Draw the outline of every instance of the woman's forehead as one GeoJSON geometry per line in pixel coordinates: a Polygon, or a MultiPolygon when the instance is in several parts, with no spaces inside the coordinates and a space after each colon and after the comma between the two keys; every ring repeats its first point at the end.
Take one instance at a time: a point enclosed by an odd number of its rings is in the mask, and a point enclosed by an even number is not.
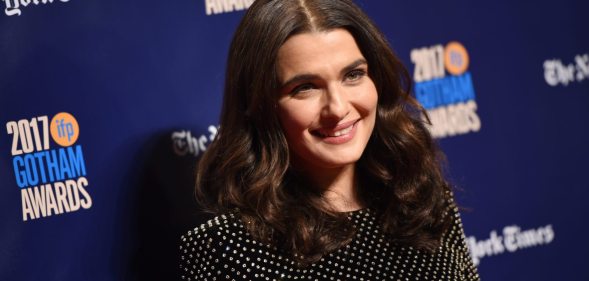
{"type": "Polygon", "coordinates": [[[364,58],[355,41],[354,37],[345,29],[333,29],[335,30],[316,32],[307,32],[295,35],[290,38],[283,44],[279,50],[277,58],[277,70],[280,81],[283,82],[290,76],[304,73],[307,74],[317,74],[324,71],[331,70],[340,70],[353,62],[364,58]]]}

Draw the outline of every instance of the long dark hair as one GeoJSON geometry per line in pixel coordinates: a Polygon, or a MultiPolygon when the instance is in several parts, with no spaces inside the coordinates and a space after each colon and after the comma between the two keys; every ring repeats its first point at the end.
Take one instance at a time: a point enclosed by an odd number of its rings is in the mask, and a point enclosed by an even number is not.
{"type": "Polygon", "coordinates": [[[266,242],[291,255],[303,265],[316,261],[323,255],[342,247],[352,239],[355,231],[345,213],[338,213],[329,208],[321,193],[304,178],[291,169],[288,145],[276,113],[278,81],[276,71],[277,51],[290,36],[306,32],[344,29],[351,33],[368,63],[371,78],[377,87],[378,101],[375,128],[363,155],[356,165],[360,176],[359,196],[362,203],[374,210],[381,222],[383,231],[395,242],[425,250],[432,251],[439,245],[442,234],[449,227],[445,215],[447,194],[450,189],[441,172],[440,163],[441,154],[422,121],[425,111],[410,94],[411,80],[407,71],[392,51],[383,35],[363,12],[349,0],[256,0],[246,13],[233,38],[228,58],[224,97],[219,134],[200,161],[197,173],[196,196],[203,207],[216,213],[227,212],[237,208],[249,232],[255,239],[266,242]]]}

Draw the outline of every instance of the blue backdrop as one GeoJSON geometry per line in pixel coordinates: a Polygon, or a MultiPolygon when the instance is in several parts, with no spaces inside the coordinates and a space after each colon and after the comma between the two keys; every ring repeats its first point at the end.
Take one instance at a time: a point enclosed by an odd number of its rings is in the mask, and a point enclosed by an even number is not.
{"type": "MultiPolygon", "coordinates": [[[[4,131],[0,135],[0,280],[170,280],[176,274],[179,234],[207,219],[196,207],[192,193],[194,163],[216,134],[228,44],[239,20],[253,0],[122,1],[108,0],[2,0],[0,16],[0,121],[4,131]]],[[[431,129],[448,157],[450,180],[462,190],[457,192],[471,252],[484,280],[589,280],[587,224],[589,185],[585,179],[589,156],[587,122],[589,118],[589,2],[577,0],[519,2],[503,0],[486,3],[471,1],[363,1],[356,1],[381,28],[414,77],[416,97],[428,108],[434,125],[431,129]]]]}

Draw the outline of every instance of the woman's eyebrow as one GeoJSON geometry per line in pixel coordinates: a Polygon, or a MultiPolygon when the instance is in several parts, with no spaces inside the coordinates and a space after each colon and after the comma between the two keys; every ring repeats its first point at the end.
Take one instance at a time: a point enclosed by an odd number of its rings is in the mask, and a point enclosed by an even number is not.
{"type": "MultiPolygon", "coordinates": [[[[280,86],[282,88],[289,86],[298,82],[305,81],[313,80],[319,78],[319,75],[308,73],[301,73],[303,74],[298,74],[289,79],[280,86]]],[[[351,63],[346,66],[340,71],[340,75],[344,75],[348,72],[358,67],[359,66],[367,63],[366,59],[362,58],[360,58],[351,63]]]]}
{"type": "Polygon", "coordinates": [[[367,63],[366,59],[362,58],[360,58],[349,64],[341,70],[340,75],[345,75],[345,74],[361,65],[367,64],[367,63]]]}
{"type": "Polygon", "coordinates": [[[302,73],[304,74],[298,74],[291,78],[281,85],[281,88],[284,88],[288,86],[302,81],[306,81],[313,80],[319,78],[319,75],[307,73],[302,73]]]}

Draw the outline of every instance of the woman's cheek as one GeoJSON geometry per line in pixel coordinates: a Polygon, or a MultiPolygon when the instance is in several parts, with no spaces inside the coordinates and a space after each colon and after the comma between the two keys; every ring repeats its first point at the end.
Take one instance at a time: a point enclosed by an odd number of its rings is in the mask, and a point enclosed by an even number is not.
{"type": "Polygon", "coordinates": [[[280,117],[282,125],[287,135],[292,136],[299,135],[308,129],[309,125],[312,124],[312,119],[308,117],[310,117],[310,113],[308,109],[303,103],[299,102],[298,103],[292,102],[285,102],[280,105],[280,117]]]}

